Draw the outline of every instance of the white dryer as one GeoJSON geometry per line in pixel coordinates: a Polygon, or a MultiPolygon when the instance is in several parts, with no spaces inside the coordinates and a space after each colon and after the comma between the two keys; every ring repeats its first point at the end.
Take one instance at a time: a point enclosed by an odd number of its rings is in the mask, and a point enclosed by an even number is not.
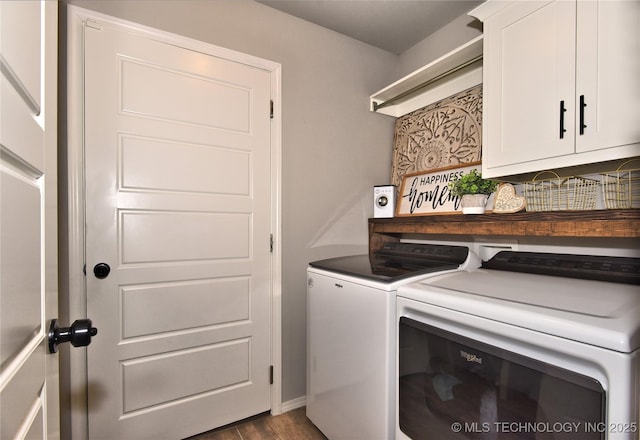
{"type": "Polygon", "coordinates": [[[398,346],[396,439],[524,439],[637,440],[640,423],[640,258],[502,251],[476,270],[445,274],[400,287],[397,294],[398,346]]]}

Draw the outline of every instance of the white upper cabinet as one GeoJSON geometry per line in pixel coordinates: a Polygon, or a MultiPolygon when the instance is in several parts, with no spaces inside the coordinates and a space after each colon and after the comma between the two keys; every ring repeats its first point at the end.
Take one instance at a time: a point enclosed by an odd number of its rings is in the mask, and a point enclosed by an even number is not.
{"type": "Polygon", "coordinates": [[[564,1],[522,1],[510,2],[490,0],[470,13],[484,22],[484,52],[483,75],[484,93],[483,124],[483,176],[497,177],[586,164],[640,155],[640,1],[564,1]]]}

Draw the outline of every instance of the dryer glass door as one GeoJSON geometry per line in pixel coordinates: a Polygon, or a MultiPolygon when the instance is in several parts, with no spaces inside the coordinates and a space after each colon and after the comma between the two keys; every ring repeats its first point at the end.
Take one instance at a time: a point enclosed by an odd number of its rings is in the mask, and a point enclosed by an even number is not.
{"type": "Polygon", "coordinates": [[[433,327],[406,317],[401,317],[399,324],[399,428],[412,439],[577,439],[603,439],[605,393],[600,383],[594,379],[433,327]]]}

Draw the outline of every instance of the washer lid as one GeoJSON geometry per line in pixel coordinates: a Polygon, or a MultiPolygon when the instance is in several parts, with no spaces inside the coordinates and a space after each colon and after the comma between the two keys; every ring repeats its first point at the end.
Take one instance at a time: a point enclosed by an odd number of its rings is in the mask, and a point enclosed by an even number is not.
{"type": "Polygon", "coordinates": [[[333,258],[311,262],[310,266],[315,268],[386,283],[391,283],[418,275],[456,269],[467,260],[470,252],[468,248],[463,246],[458,246],[423,244],[415,244],[395,242],[385,244],[382,249],[370,255],[359,255],[333,258]]]}
{"type": "Polygon", "coordinates": [[[398,289],[399,296],[485,318],[621,352],[628,353],[640,348],[640,289],[634,285],[485,269],[479,269],[472,272],[458,272],[440,275],[398,289]]]}

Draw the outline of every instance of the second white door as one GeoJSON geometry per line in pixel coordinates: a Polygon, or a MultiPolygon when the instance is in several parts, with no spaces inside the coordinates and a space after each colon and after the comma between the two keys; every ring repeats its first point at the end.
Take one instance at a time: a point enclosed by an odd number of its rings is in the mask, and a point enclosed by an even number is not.
{"type": "Polygon", "coordinates": [[[270,409],[271,272],[270,77],[269,71],[171,44],[104,23],[91,23],[85,27],[85,160],[87,313],[100,333],[88,352],[89,438],[94,439],[171,439],[184,438],[270,409]]]}

